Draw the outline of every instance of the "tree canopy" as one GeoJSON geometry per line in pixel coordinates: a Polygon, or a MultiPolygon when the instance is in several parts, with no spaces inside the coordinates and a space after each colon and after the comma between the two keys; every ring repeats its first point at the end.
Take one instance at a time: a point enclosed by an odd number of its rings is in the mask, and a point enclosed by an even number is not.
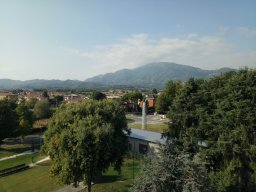
{"type": "Polygon", "coordinates": [[[101,100],[106,99],[106,95],[103,93],[98,91],[94,91],[92,94],[91,98],[94,100],[101,100]]]}
{"type": "Polygon", "coordinates": [[[108,168],[110,164],[114,165],[115,170],[120,171],[124,155],[128,148],[128,142],[127,133],[129,133],[127,126],[124,109],[120,107],[118,103],[106,100],[100,101],[92,101],[85,101],[80,103],[63,105],[55,112],[49,123],[48,129],[45,134],[46,138],[45,137],[44,151],[48,153],[52,160],[52,164],[51,171],[52,175],[57,176],[59,180],[67,184],[72,184],[77,185],[81,180],[87,185],[89,192],[91,189],[91,183],[94,179],[108,168]]]}
{"type": "Polygon", "coordinates": [[[15,110],[19,118],[19,127],[17,131],[17,135],[25,136],[23,135],[28,134],[33,126],[34,120],[33,114],[31,110],[29,108],[24,101],[20,103],[15,110]]]}
{"type": "Polygon", "coordinates": [[[2,140],[10,136],[13,136],[18,126],[18,117],[14,109],[13,108],[12,104],[7,100],[0,100],[0,145],[2,141],[2,140]]]}
{"type": "Polygon", "coordinates": [[[198,156],[192,156],[183,149],[180,145],[173,141],[172,142],[168,142],[163,146],[162,146],[158,155],[149,157],[146,162],[142,169],[141,173],[136,180],[134,185],[131,191],[136,192],[174,192],[191,191],[195,192],[200,191],[213,191],[214,188],[211,184],[205,168],[198,156]]]}
{"type": "Polygon", "coordinates": [[[209,80],[199,80],[191,78],[184,84],[181,90],[176,96],[169,114],[170,122],[170,126],[169,131],[165,134],[170,138],[176,138],[181,141],[190,153],[194,155],[199,154],[206,163],[207,169],[213,183],[215,184],[217,191],[254,191],[256,184],[256,128],[256,82],[255,78],[256,74],[256,70],[243,69],[236,72],[231,72],[218,76],[214,77],[209,80]]]}
{"type": "Polygon", "coordinates": [[[37,101],[34,107],[34,113],[35,117],[40,119],[41,118],[45,118],[49,117],[50,113],[50,110],[49,101],[45,99],[43,100],[37,101]]]}
{"type": "Polygon", "coordinates": [[[176,94],[181,88],[181,86],[182,86],[180,81],[175,81],[169,80],[171,81],[168,81],[163,92],[157,97],[156,102],[156,111],[161,114],[165,114],[169,111],[171,107],[176,94]]]}
{"type": "Polygon", "coordinates": [[[139,92],[128,92],[130,93],[126,93],[122,98],[122,101],[129,101],[130,100],[136,102],[140,99],[141,101],[143,98],[143,97],[141,93],[139,92]]]}

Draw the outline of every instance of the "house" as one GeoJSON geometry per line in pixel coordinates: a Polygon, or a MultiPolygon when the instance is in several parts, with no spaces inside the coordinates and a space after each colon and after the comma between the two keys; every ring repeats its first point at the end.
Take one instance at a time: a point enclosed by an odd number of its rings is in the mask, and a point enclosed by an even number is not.
{"type": "Polygon", "coordinates": [[[74,102],[78,102],[83,100],[83,98],[79,95],[75,94],[72,94],[68,95],[64,95],[64,102],[69,103],[74,102]]]}
{"type": "Polygon", "coordinates": [[[138,153],[152,155],[158,152],[159,148],[159,144],[164,144],[166,141],[166,139],[162,138],[162,137],[161,133],[154,132],[140,129],[131,128],[131,133],[129,136],[129,148],[130,150],[138,153]]]}
{"type": "MultiPolygon", "coordinates": [[[[154,97],[151,97],[146,99],[147,103],[147,109],[148,113],[152,113],[155,112],[154,108],[155,104],[155,100],[156,101],[154,97]]],[[[142,110],[143,105],[143,101],[140,101],[139,104],[139,106],[142,110]]]]}
{"type": "Polygon", "coordinates": [[[7,92],[1,92],[0,95],[0,99],[9,99],[7,100],[12,99],[18,99],[18,94],[14,94],[7,92]]]}

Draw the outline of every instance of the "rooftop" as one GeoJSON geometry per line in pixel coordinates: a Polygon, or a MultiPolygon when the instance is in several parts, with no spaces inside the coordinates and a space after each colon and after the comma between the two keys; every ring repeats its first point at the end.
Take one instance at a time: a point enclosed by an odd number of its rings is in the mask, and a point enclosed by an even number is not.
{"type": "Polygon", "coordinates": [[[131,128],[131,133],[129,137],[143,140],[155,143],[161,143],[161,144],[165,143],[166,139],[162,138],[162,137],[161,133],[154,132],[140,129],[131,128]]]}

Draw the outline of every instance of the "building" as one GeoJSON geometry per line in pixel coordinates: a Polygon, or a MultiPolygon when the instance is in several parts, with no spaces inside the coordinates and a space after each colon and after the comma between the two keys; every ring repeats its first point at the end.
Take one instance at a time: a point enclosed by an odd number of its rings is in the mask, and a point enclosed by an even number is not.
{"type": "Polygon", "coordinates": [[[71,94],[69,95],[64,95],[64,101],[65,103],[78,102],[83,100],[83,98],[79,95],[75,94],[71,94]]]}
{"type": "Polygon", "coordinates": [[[0,95],[0,99],[9,99],[7,100],[12,99],[18,99],[18,94],[14,94],[7,92],[1,92],[0,95]]]}
{"type": "Polygon", "coordinates": [[[138,129],[131,128],[131,133],[129,136],[129,149],[133,151],[138,153],[151,155],[158,152],[159,148],[159,144],[164,144],[166,141],[166,139],[162,138],[162,137],[161,133],[160,133],[138,129]]]}

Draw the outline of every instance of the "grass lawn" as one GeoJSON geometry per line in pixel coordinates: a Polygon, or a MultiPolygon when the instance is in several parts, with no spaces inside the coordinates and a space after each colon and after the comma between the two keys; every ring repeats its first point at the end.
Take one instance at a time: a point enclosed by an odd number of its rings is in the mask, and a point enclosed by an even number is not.
{"type": "Polygon", "coordinates": [[[54,178],[50,178],[49,175],[49,166],[50,162],[45,162],[47,163],[43,163],[38,166],[29,169],[15,174],[0,178],[0,192],[18,192],[16,191],[23,192],[31,191],[42,192],[47,192],[56,190],[62,187],[64,185],[58,184],[57,185],[57,180],[54,178]]]}
{"type": "MultiPolygon", "coordinates": [[[[43,163],[38,166],[29,169],[25,171],[21,172],[15,174],[0,178],[0,192],[14,192],[18,191],[20,192],[31,191],[44,192],[53,191],[61,188],[65,185],[61,184],[58,184],[56,178],[51,178],[49,175],[50,161],[46,161],[48,162],[43,163]]],[[[111,167],[106,171],[101,178],[96,181],[96,184],[93,185],[92,190],[94,192],[127,192],[129,188],[133,182],[133,161],[129,159],[124,162],[121,175],[120,175],[111,167]]],[[[138,173],[140,169],[141,162],[138,160],[134,160],[134,172],[135,178],[138,173]]]]}
{"type": "Polygon", "coordinates": [[[31,150],[31,145],[27,144],[16,144],[14,145],[2,145],[0,149],[0,158],[11,156],[16,154],[21,153],[25,151],[31,150]]]}
{"type": "Polygon", "coordinates": [[[0,170],[1,170],[12,167],[18,165],[25,163],[26,164],[30,164],[32,161],[32,156],[35,162],[36,161],[37,161],[43,158],[43,156],[41,156],[37,153],[33,154],[30,154],[19,156],[15,158],[8,159],[6,160],[0,161],[0,170]]]}
{"type": "MultiPolygon", "coordinates": [[[[97,180],[95,185],[93,185],[92,190],[94,192],[127,192],[129,187],[133,184],[133,161],[131,160],[126,160],[123,165],[121,175],[120,175],[115,171],[114,171],[113,167],[110,167],[107,172],[103,174],[102,178],[98,181],[97,180]]],[[[139,160],[135,160],[134,163],[134,176],[138,175],[140,168],[141,163],[139,160]]]]}
{"type": "MultiPolygon", "coordinates": [[[[163,133],[164,130],[168,129],[168,124],[167,124],[161,123],[163,124],[147,124],[146,129],[147,130],[157,132],[163,133]]],[[[141,129],[141,124],[132,124],[131,126],[132,128],[136,128],[141,129]]]]}
{"type": "Polygon", "coordinates": [[[125,119],[127,120],[127,123],[132,123],[136,121],[134,120],[129,118],[125,119]]]}

